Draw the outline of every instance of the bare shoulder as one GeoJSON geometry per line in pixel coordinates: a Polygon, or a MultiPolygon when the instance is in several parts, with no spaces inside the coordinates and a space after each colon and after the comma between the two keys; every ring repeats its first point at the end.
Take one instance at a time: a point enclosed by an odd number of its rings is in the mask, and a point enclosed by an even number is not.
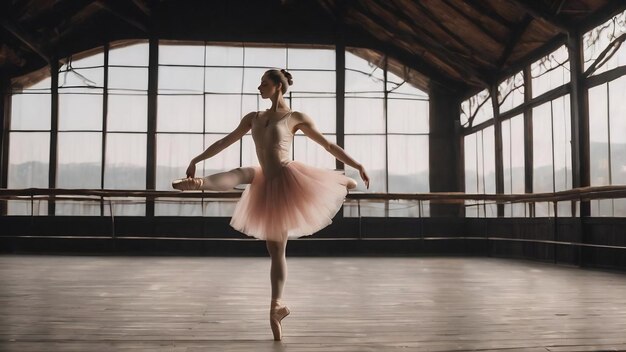
{"type": "Polygon", "coordinates": [[[303,112],[298,111],[294,111],[291,117],[294,122],[295,127],[296,126],[303,123],[311,125],[312,123],[313,125],[313,120],[310,116],[303,112]]]}
{"type": "Polygon", "coordinates": [[[251,124],[252,119],[256,116],[258,112],[256,111],[252,111],[243,116],[242,120],[241,118],[241,123],[244,124],[251,124]]]}

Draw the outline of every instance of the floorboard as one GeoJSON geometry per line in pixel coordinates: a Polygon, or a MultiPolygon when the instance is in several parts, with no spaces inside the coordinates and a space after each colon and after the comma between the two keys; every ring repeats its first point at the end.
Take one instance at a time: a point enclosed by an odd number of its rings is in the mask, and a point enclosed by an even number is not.
{"type": "Polygon", "coordinates": [[[0,255],[0,351],[161,351],[184,352],[215,351],[459,351],[557,352],[626,350],[626,274],[515,260],[488,258],[436,257],[383,258],[367,257],[288,257],[289,271],[284,299],[293,313],[283,321],[284,341],[273,342],[267,319],[269,306],[269,258],[73,256],[21,255],[0,255]]]}

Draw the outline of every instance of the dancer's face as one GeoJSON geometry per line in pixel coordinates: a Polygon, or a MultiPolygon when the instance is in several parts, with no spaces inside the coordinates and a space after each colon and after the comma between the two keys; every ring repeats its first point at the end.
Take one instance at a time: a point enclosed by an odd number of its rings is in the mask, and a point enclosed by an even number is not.
{"type": "Polygon", "coordinates": [[[258,87],[258,89],[260,93],[262,98],[265,99],[275,96],[277,96],[280,91],[281,85],[279,84],[275,84],[272,80],[267,77],[267,75],[263,75],[262,80],[261,78],[261,83],[258,87]]]}

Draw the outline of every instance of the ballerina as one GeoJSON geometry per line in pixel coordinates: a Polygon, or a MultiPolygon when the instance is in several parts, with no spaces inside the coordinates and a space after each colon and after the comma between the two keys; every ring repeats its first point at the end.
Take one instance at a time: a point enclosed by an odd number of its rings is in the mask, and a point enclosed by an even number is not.
{"type": "Polygon", "coordinates": [[[281,302],[282,294],[287,274],[287,268],[285,255],[287,240],[313,234],[330,224],[334,216],[341,207],[348,190],[356,188],[357,182],[338,171],[318,168],[290,159],[290,150],[294,134],[299,130],[323,147],[337,159],[358,170],[365,185],[369,189],[369,178],[363,166],[348,155],[341,147],[328,141],[317,129],[312,119],[304,113],[291,110],[284,99],[287,87],[293,84],[291,73],[284,70],[268,70],[262,77],[258,89],[262,98],[271,100],[272,107],[263,112],[251,112],[244,116],[236,129],[191,160],[186,172],[187,178],[173,180],[172,187],[179,190],[201,190],[228,191],[241,184],[248,184],[235,208],[230,224],[235,229],[249,236],[264,240],[271,258],[270,278],[271,285],[270,326],[275,340],[282,340],[282,319],[291,313],[289,308],[281,302]],[[242,167],[200,178],[194,177],[197,163],[213,156],[241,138],[250,130],[254,141],[260,166],[242,167]]]}

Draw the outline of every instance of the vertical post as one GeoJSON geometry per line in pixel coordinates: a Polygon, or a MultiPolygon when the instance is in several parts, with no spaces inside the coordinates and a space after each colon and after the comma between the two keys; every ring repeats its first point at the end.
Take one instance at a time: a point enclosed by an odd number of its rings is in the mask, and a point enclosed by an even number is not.
{"type": "MultiPolygon", "coordinates": [[[[336,144],[345,149],[345,67],[345,43],[342,30],[337,33],[337,38],[335,50],[336,64],[336,125],[336,144]]],[[[345,165],[340,160],[336,159],[336,169],[344,169],[345,165]]],[[[342,219],[344,213],[342,209],[336,216],[338,219],[342,219]]]]}
{"type": "MultiPolygon", "coordinates": [[[[496,194],[504,194],[504,186],[503,147],[501,123],[498,98],[498,84],[493,84],[490,88],[490,93],[493,111],[495,142],[495,155],[496,189],[496,194]]],[[[497,204],[497,217],[504,217],[504,204],[497,204]]]]}
{"type": "MultiPolygon", "coordinates": [[[[460,98],[435,85],[431,85],[429,92],[429,181],[431,192],[457,192],[463,190],[463,175],[464,163],[462,159],[462,139],[459,128],[460,110],[460,98]]],[[[457,205],[437,204],[431,204],[431,217],[441,216],[456,217],[461,216],[463,207],[457,205]]]]}
{"type": "MultiPolygon", "coordinates": [[[[108,97],[109,63],[109,44],[108,42],[104,44],[103,51],[104,56],[103,79],[103,92],[102,121],[102,133],[101,156],[101,183],[100,188],[104,190],[104,180],[106,161],[107,130],[108,104],[108,97]]],[[[104,204],[103,197],[101,197],[100,207],[102,217],[104,214],[104,204]]]]}
{"type": "MultiPolygon", "coordinates": [[[[345,129],[344,130],[345,122],[345,46],[343,40],[339,40],[336,46],[336,121],[336,144],[345,149],[345,135],[344,137],[345,129]]],[[[336,160],[336,169],[344,169],[343,162],[337,159],[336,160]]]]}
{"type": "MultiPolygon", "coordinates": [[[[56,188],[58,154],[57,150],[58,142],[59,100],[58,79],[59,67],[59,61],[54,57],[50,64],[51,80],[51,121],[50,142],[49,165],[49,177],[48,188],[52,189],[56,188]]],[[[55,216],[55,199],[53,195],[48,202],[48,216],[55,216]]]]}
{"type": "MultiPolygon", "coordinates": [[[[533,132],[533,116],[531,108],[525,109],[523,114],[524,124],[524,154],[525,162],[524,160],[525,182],[525,193],[532,193],[533,191],[533,132]]],[[[526,66],[523,71],[524,83],[524,102],[527,103],[532,100],[532,78],[530,66],[526,66]]],[[[534,204],[529,202],[528,206],[530,212],[529,216],[534,218],[534,204]]]]}
{"type": "MultiPolygon", "coordinates": [[[[152,36],[149,40],[149,70],[148,81],[147,134],[146,180],[146,190],[155,190],[156,186],[156,132],[158,81],[158,38],[152,36]]],[[[146,217],[154,217],[155,206],[153,197],[147,197],[146,202],[146,217]]]]}
{"type": "MultiPolygon", "coordinates": [[[[571,93],[570,97],[571,117],[571,145],[572,167],[572,184],[573,188],[584,187],[590,186],[590,151],[589,128],[588,97],[588,90],[584,87],[583,70],[583,63],[582,36],[578,32],[569,34],[567,46],[569,51],[570,65],[570,76],[571,93]]],[[[590,216],[590,204],[588,200],[580,203],[580,218],[590,216]]]]}
{"type": "MultiPolygon", "coordinates": [[[[8,158],[9,154],[9,138],[10,120],[11,116],[10,111],[11,101],[10,88],[10,84],[9,80],[2,77],[0,77],[0,188],[8,188],[8,172],[9,162],[8,158]]],[[[0,216],[7,215],[7,201],[3,200],[0,203],[0,216]]]]}

